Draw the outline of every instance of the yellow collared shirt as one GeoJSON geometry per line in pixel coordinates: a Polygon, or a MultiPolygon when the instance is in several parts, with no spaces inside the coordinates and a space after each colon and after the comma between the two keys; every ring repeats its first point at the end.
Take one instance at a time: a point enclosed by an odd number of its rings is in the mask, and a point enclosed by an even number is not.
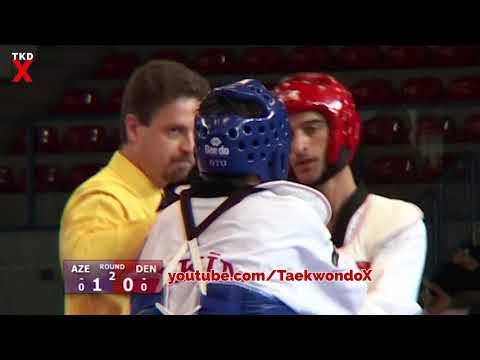
{"type": "MultiPolygon", "coordinates": [[[[77,188],[69,199],[63,213],[60,230],[60,261],[63,269],[63,260],[118,260],[137,259],[143,247],[146,236],[155,221],[157,209],[159,205],[163,194],[162,190],[154,186],[148,178],[134,165],[118,151],[115,152],[108,165],[77,188]]],[[[98,294],[100,295],[65,295],[65,314],[129,314],[129,297],[124,295],[98,294]]]]}

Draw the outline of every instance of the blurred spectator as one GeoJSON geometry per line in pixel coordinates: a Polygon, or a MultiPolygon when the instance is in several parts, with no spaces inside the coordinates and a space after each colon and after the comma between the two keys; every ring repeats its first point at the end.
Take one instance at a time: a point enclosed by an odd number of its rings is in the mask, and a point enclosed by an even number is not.
{"type": "Polygon", "coordinates": [[[464,248],[457,248],[453,252],[448,262],[431,281],[427,280],[424,283],[423,302],[427,314],[480,314],[480,261],[478,255],[478,249],[464,248]]]}

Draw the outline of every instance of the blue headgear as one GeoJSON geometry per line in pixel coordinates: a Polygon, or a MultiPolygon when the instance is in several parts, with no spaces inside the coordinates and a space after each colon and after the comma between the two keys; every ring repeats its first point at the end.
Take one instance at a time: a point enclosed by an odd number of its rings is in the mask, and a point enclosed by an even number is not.
{"type": "Polygon", "coordinates": [[[204,174],[234,176],[257,175],[262,182],[286,179],[288,174],[288,159],[290,148],[290,134],[288,124],[287,114],[283,104],[276,96],[269,92],[261,82],[249,79],[213,89],[202,105],[200,115],[196,120],[196,147],[199,172],[204,174]],[[220,103],[232,101],[238,104],[254,104],[257,110],[255,114],[238,111],[226,111],[213,108],[209,109],[205,104],[212,103],[220,103]]]}

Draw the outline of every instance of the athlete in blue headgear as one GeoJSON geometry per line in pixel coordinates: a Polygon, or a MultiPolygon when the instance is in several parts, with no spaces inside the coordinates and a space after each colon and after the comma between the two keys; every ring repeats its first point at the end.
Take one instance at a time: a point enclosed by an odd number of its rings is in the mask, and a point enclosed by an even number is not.
{"type": "Polygon", "coordinates": [[[140,260],[162,260],[164,264],[162,292],[158,295],[136,295],[131,298],[131,314],[356,314],[365,300],[367,285],[361,281],[326,281],[336,273],[347,274],[355,265],[337,254],[330,239],[330,234],[325,225],[331,217],[330,205],[321,193],[309,187],[287,181],[290,138],[286,112],[283,104],[257,80],[244,80],[233,84],[214,89],[203,102],[197,119],[195,136],[199,178],[180,194],[180,198],[161,211],[141,253],[140,260]],[[215,281],[203,275],[214,272],[221,275],[221,281],[215,281]],[[327,276],[323,279],[310,277],[313,272],[327,276]],[[179,281],[194,277],[195,272],[200,275],[192,281],[179,281]]]}

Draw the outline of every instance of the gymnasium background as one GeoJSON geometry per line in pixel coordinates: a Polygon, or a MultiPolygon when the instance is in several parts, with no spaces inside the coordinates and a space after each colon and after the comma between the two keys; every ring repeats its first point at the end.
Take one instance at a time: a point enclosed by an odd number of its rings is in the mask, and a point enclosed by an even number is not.
{"type": "Polygon", "coordinates": [[[474,246],[480,243],[480,229],[478,199],[478,154],[480,147],[480,46],[388,46],[320,46],[314,47],[280,46],[70,46],[8,45],[0,48],[0,314],[63,314],[63,287],[58,260],[58,227],[63,208],[72,190],[106,163],[118,145],[119,112],[122,90],[129,75],[136,66],[154,58],[172,59],[185,63],[209,78],[213,86],[249,77],[257,78],[271,87],[289,72],[322,71],[330,73],[350,87],[359,107],[363,123],[363,142],[355,163],[355,171],[359,179],[367,184],[370,191],[411,201],[420,206],[426,215],[429,248],[425,276],[430,277],[445,261],[456,246],[474,246]],[[35,56],[27,71],[33,82],[11,82],[17,71],[12,62],[12,52],[31,52],[35,56]]]}

